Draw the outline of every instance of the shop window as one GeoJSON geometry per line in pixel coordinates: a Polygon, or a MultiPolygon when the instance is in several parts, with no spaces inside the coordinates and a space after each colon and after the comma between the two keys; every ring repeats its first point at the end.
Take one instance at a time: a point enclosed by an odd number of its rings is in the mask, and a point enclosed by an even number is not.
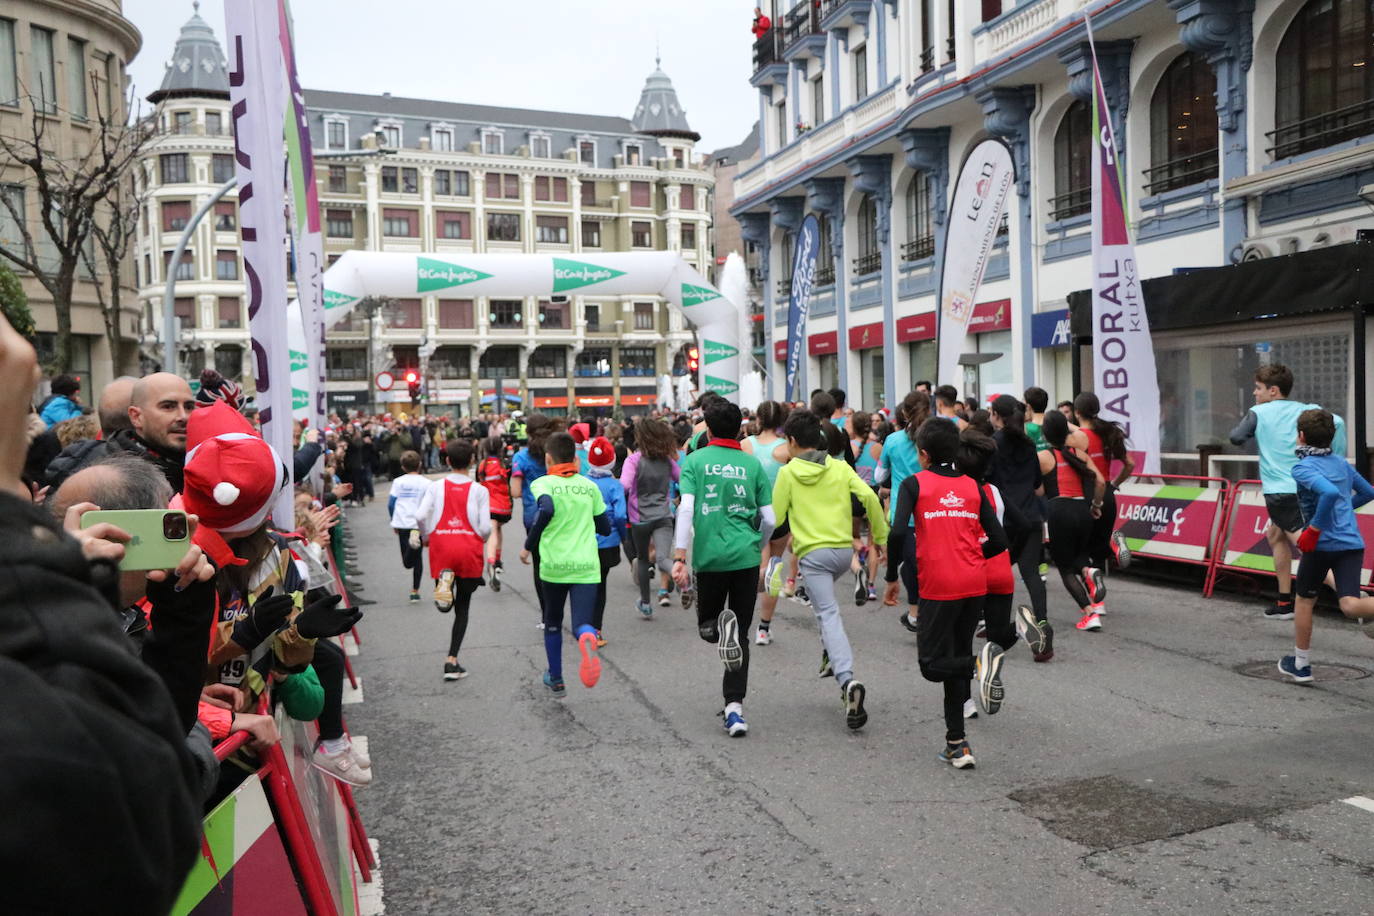
{"type": "Polygon", "coordinates": [[[479,365],[479,377],[484,378],[519,378],[519,352],[520,348],[511,346],[494,346],[482,352],[479,365]]]}
{"type": "Polygon", "coordinates": [[[1367,0],[1309,0],[1296,16],[1279,45],[1275,63],[1275,130],[1268,135],[1273,144],[1271,151],[1277,160],[1374,133],[1374,59],[1374,15],[1367,0]]]}
{"type": "Polygon", "coordinates": [[[438,303],[438,320],[440,329],[471,329],[475,327],[474,316],[473,299],[460,299],[456,300],[440,299],[438,303]]]}
{"type": "Polygon", "coordinates": [[[1150,127],[1151,133],[1151,166],[1145,170],[1147,194],[1153,194],[1184,187],[1217,177],[1218,168],[1218,124],[1215,103],[1216,80],[1213,71],[1204,58],[1189,51],[1177,58],[1165,71],[1151,99],[1150,127]]]}
{"type": "Polygon", "coordinates": [[[1061,220],[1089,212],[1091,208],[1091,110],[1087,103],[1080,100],[1074,102],[1062,118],[1054,139],[1055,196],[1050,200],[1050,219],[1061,220]]]}

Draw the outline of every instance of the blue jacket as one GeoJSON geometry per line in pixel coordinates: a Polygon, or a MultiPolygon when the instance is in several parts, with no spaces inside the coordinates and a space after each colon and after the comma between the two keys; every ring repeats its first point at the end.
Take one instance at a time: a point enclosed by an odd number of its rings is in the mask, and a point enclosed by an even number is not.
{"type": "Polygon", "coordinates": [[[1297,495],[1306,524],[1322,531],[1316,549],[1324,551],[1363,550],[1364,544],[1353,510],[1374,499],[1374,488],[1341,455],[1309,456],[1297,460],[1292,472],[1298,488],[1297,495]]]}
{"type": "Polygon", "coordinates": [[[50,429],[58,423],[82,415],[80,407],[72,400],[66,396],[58,395],[51,398],[41,412],[40,417],[50,429]]]}
{"type": "Polygon", "coordinates": [[[606,508],[606,516],[611,525],[611,534],[603,536],[598,535],[598,548],[612,548],[620,546],[622,539],[628,539],[628,525],[627,506],[624,488],[618,479],[608,474],[596,474],[593,468],[593,473],[588,476],[601,492],[606,508]]]}

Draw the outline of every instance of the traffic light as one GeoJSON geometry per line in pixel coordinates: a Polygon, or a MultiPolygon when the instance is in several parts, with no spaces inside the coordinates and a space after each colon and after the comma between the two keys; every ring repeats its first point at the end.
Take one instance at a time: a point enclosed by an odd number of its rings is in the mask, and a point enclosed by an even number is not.
{"type": "Polygon", "coordinates": [[[690,346],[687,351],[687,365],[694,387],[699,387],[700,381],[699,372],[700,366],[699,349],[695,346],[690,346]]]}
{"type": "Polygon", "coordinates": [[[405,376],[408,387],[410,400],[413,406],[418,406],[422,398],[422,382],[417,372],[413,371],[408,371],[405,376]]]}

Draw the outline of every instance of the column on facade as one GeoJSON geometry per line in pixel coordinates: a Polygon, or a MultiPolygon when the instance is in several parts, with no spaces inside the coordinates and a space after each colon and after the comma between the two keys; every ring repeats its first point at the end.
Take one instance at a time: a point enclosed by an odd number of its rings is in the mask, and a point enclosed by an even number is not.
{"type": "MultiPolygon", "coordinates": [[[[926,176],[928,182],[934,235],[934,258],[941,259],[944,253],[947,228],[949,170],[949,145],[950,127],[910,128],[901,132],[899,138],[903,148],[906,165],[926,176]]],[[[889,289],[895,304],[897,297],[897,278],[895,270],[889,289]]],[[[895,342],[895,318],[894,314],[894,330],[888,339],[890,348],[895,342]]],[[[916,379],[906,378],[905,390],[909,390],[916,379]]],[[[909,363],[903,359],[904,371],[909,373],[909,363]]],[[[894,199],[901,194],[900,188],[894,188],[894,199]]],[[[894,388],[894,399],[899,389],[894,388]]],[[[894,354],[893,363],[898,362],[894,354]]],[[[904,373],[898,372],[896,378],[904,373]]]]}
{"type": "Polygon", "coordinates": [[[1245,197],[1228,197],[1225,190],[1229,182],[1247,174],[1247,75],[1253,60],[1253,26],[1254,0],[1168,0],[1180,26],[1180,40],[1189,49],[1204,56],[1213,69],[1216,79],[1216,106],[1219,134],[1223,248],[1228,257],[1239,260],[1247,233],[1245,197]]]}
{"type": "Polygon", "coordinates": [[[583,245],[581,210],[581,180],[575,176],[570,176],[568,180],[570,200],[572,208],[570,232],[569,237],[572,251],[581,252],[583,245]]]}
{"type": "Polygon", "coordinates": [[[770,220],[767,214],[757,213],[744,213],[739,218],[742,239],[755,246],[758,252],[758,261],[762,272],[763,308],[764,353],[761,360],[765,377],[765,397],[773,400],[776,396],[774,392],[775,362],[773,356],[774,304],[774,290],[772,285],[770,220]]]}
{"type": "Polygon", "coordinates": [[[366,214],[365,231],[367,235],[364,244],[368,250],[381,250],[382,246],[381,208],[379,199],[380,189],[380,167],[374,162],[370,160],[364,164],[364,187],[366,214]]]}
{"type": "Polygon", "coordinates": [[[888,49],[889,5],[893,8],[891,13],[895,16],[896,12],[897,0],[874,0],[874,6],[873,13],[876,26],[873,30],[877,47],[877,84],[879,89],[885,88],[888,84],[889,77],[888,70],[888,49]]]}
{"type": "MultiPolygon", "coordinates": [[[[771,87],[764,86],[758,88],[759,98],[759,152],[761,157],[766,157],[776,151],[774,144],[769,142],[768,129],[770,121],[769,112],[771,101],[771,87]]],[[[777,145],[778,149],[782,145],[780,141],[777,145]]]]}
{"type": "Polygon", "coordinates": [[[668,184],[665,189],[665,197],[669,214],[665,222],[665,244],[667,249],[682,252],[680,232],[682,220],[678,214],[681,212],[681,198],[687,186],[675,184],[668,184]]]}
{"type": "MultiPolygon", "coordinates": [[[[791,233],[795,237],[803,221],[804,199],[800,197],[783,197],[770,200],[770,220],[772,227],[781,233],[791,233]]],[[[778,269],[771,275],[791,279],[791,262],[794,252],[778,246],[780,263],[778,269]]],[[[803,357],[800,362],[796,389],[801,389],[806,375],[805,328],[798,330],[802,337],[803,357]]],[[[780,389],[786,397],[785,363],[780,389]]],[[[776,318],[770,313],[765,319],[771,328],[776,318]]],[[[786,341],[788,330],[785,328],[783,332],[786,341]]]]}
{"type": "MultiPolygon", "coordinates": [[[[876,232],[881,256],[880,279],[882,294],[883,326],[883,338],[886,348],[895,342],[895,314],[893,288],[894,276],[891,237],[891,215],[893,202],[891,154],[861,156],[849,161],[848,166],[853,177],[855,190],[873,198],[876,214],[876,232]]],[[[895,361],[888,352],[884,359],[884,389],[886,398],[891,401],[896,392],[895,377],[895,361]]],[[[842,330],[839,342],[842,352],[848,352],[846,331],[842,330]]]]}
{"type": "Polygon", "coordinates": [[[826,52],[830,62],[828,68],[831,75],[830,84],[830,118],[837,117],[843,109],[842,102],[842,91],[843,69],[840,65],[840,57],[847,49],[847,31],[843,29],[829,29],[826,52]]]}
{"type": "Polygon", "coordinates": [[[806,202],[809,209],[826,216],[829,224],[830,253],[835,272],[834,295],[837,324],[837,348],[847,355],[838,360],[837,386],[848,392],[847,320],[847,302],[848,272],[845,268],[844,253],[845,209],[845,180],[840,178],[817,178],[806,182],[807,195],[806,202]]]}

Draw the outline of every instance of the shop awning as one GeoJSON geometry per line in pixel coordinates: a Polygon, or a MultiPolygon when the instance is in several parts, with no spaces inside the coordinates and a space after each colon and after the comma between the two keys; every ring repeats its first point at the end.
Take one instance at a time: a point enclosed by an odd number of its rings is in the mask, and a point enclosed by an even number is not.
{"type": "MultiPolygon", "coordinates": [[[[1141,287],[1152,332],[1218,325],[1264,318],[1275,318],[1350,310],[1356,306],[1374,306],[1374,243],[1358,241],[1222,267],[1186,269],[1172,275],[1144,280],[1141,287]]],[[[1072,332],[1075,338],[1091,338],[1091,290],[1080,290],[1067,296],[1072,318],[1072,332]]]]}

